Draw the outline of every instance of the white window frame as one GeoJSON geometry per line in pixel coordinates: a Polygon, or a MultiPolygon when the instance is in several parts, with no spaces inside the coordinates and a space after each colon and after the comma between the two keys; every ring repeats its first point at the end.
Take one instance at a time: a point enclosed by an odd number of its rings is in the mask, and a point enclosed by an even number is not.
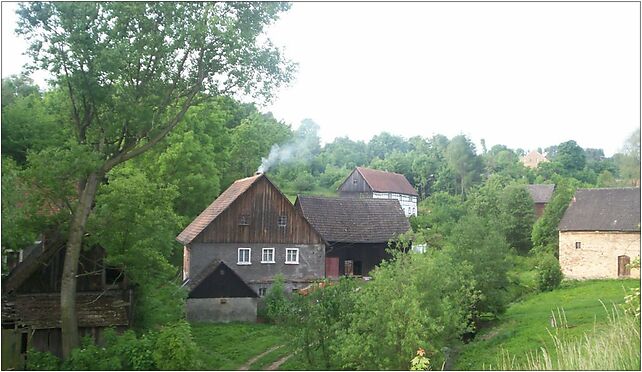
{"type": "Polygon", "coordinates": [[[275,248],[262,248],[261,257],[261,263],[275,263],[275,248]],[[266,253],[267,251],[271,251],[271,260],[265,260],[266,253]]]}
{"type": "Polygon", "coordinates": [[[286,248],[285,253],[285,264],[299,264],[299,248],[286,248]],[[295,255],[296,260],[294,261],[289,261],[288,258],[288,252],[290,251],[295,251],[296,253],[296,257],[295,255]]]}
{"type": "Polygon", "coordinates": [[[237,249],[237,265],[251,265],[251,248],[242,247],[237,249]],[[241,250],[248,251],[248,261],[241,261],[241,250]]]}
{"type": "Polygon", "coordinates": [[[260,297],[264,297],[267,293],[267,287],[260,287],[258,290],[258,294],[260,297]]]}

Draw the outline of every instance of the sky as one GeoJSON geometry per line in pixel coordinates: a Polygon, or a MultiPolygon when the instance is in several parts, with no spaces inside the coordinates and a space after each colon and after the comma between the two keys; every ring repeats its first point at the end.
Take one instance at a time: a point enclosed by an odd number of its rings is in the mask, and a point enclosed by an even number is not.
{"type": "MultiPolygon", "coordinates": [[[[354,140],[366,140],[383,131],[403,136],[466,135],[479,147],[482,138],[489,149],[496,144],[529,150],[551,146],[572,139],[584,148],[602,148],[608,157],[619,151],[626,140],[640,124],[640,3],[313,3],[297,2],[266,32],[274,44],[281,47],[288,58],[298,63],[297,77],[289,86],[279,90],[273,103],[260,107],[296,128],[305,117],[319,123],[322,142],[330,142],[336,137],[347,136],[354,140]]],[[[21,54],[27,45],[12,32],[15,27],[14,3],[2,3],[2,77],[17,73],[28,60],[21,54]]],[[[45,74],[33,76],[37,82],[43,81],[45,74]]]]}

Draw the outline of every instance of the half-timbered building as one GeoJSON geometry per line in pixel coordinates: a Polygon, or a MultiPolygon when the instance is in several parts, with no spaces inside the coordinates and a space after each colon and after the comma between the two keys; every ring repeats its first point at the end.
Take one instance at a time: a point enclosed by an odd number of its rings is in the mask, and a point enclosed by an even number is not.
{"type": "Polygon", "coordinates": [[[372,169],[361,167],[356,167],[338,188],[339,196],[346,197],[384,199],[397,199],[406,216],[417,215],[418,194],[407,179],[401,174],[372,169]]]}

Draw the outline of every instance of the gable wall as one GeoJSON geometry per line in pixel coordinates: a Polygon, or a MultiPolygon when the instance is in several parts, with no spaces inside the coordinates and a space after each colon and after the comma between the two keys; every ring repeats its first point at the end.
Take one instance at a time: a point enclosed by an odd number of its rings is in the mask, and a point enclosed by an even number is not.
{"type": "Polygon", "coordinates": [[[362,175],[355,169],[347,178],[338,190],[343,197],[344,193],[348,195],[354,193],[359,193],[372,194],[372,189],[366,182],[362,175]],[[357,183],[356,184],[352,181],[356,179],[357,183]]]}
{"type": "MultiPolygon", "coordinates": [[[[633,259],[640,256],[640,232],[559,232],[559,260],[565,278],[572,279],[618,278],[618,256],[626,255],[633,259]],[[581,249],[574,248],[576,241],[581,243],[581,249]]],[[[639,269],[631,269],[631,277],[640,278],[640,273],[639,269]]]]}
{"type": "Polygon", "coordinates": [[[321,239],[302,216],[296,211],[292,205],[270,182],[263,178],[250,187],[244,194],[240,196],[206,228],[194,239],[193,243],[267,243],[282,244],[286,243],[307,244],[321,244],[321,239]],[[278,218],[282,215],[287,216],[287,227],[277,227],[278,218]],[[239,226],[239,219],[241,215],[248,215],[249,226],[239,226]]]}

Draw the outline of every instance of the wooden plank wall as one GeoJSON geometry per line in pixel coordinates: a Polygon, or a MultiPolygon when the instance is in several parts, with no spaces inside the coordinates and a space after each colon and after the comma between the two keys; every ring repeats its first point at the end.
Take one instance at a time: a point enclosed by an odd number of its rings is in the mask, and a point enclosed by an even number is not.
{"type": "Polygon", "coordinates": [[[355,169],[340,187],[338,191],[343,195],[350,193],[370,193],[373,191],[370,187],[366,182],[362,175],[355,169]],[[353,183],[355,179],[358,182],[353,183]]]}
{"type": "Polygon", "coordinates": [[[322,242],[320,236],[314,231],[305,218],[297,212],[287,198],[273,185],[265,177],[254,184],[243,194],[238,197],[231,205],[196,238],[194,242],[213,243],[269,243],[284,244],[288,243],[303,244],[318,244],[322,242]],[[281,227],[277,226],[278,218],[283,215],[287,216],[287,227],[281,227]],[[240,215],[247,215],[249,224],[245,226],[239,225],[240,215]]]}

